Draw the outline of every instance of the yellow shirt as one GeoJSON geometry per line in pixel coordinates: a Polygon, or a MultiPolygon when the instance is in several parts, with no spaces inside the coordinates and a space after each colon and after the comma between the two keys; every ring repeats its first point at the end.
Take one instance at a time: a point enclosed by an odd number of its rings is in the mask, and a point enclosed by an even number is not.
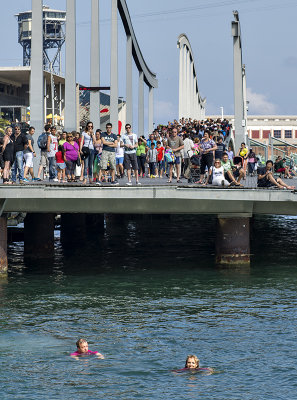
{"type": "Polygon", "coordinates": [[[241,149],[240,153],[239,153],[241,157],[245,157],[248,152],[248,149],[246,148],[242,149],[241,149]]]}

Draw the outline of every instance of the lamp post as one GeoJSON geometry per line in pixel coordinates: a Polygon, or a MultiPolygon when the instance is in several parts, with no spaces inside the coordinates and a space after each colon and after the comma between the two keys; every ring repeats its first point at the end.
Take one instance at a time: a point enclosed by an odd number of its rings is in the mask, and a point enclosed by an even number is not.
{"type": "Polygon", "coordinates": [[[224,117],[224,107],[222,106],[220,107],[221,111],[221,118],[223,121],[224,117]]]}

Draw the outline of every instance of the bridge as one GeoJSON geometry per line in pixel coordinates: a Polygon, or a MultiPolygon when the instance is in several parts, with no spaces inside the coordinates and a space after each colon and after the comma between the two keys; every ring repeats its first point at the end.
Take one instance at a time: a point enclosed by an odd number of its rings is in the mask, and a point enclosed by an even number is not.
{"type": "MultiPolygon", "coordinates": [[[[140,187],[96,187],[92,186],[40,184],[24,186],[2,186],[0,197],[0,273],[7,273],[7,215],[12,212],[26,213],[25,228],[31,235],[25,235],[25,248],[30,249],[31,254],[43,256],[54,251],[53,243],[54,233],[54,218],[57,214],[61,215],[61,228],[64,238],[71,235],[75,224],[80,230],[85,224],[87,215],[93,215],[98,228],[103,224],[102,219],[104,214],[217,214],[216,262],[223,264],[249,263],[250,257],[250,218],[255,214],[297,215],[297,191],[259,189],[255,187],[241,188],[204,188],[191,185],[159,185],[148,183],[140,187]],[[75,213],[75,219],[68,216],[75,213]]],[[[111,69],[110,73],[111,103],[110,117],[114,127],[118,127],[118,60],[117,56],[118,40],[118,15],[120,15],[126,35],[126,87],[127,121],[132,121],[133,100],[132,95],[132,58],[138,70],[138,116],[139,134],[144,134],[144,83],[149,87],[149,133],[153,130],[154,89],[158,87],[157,75],[151,71],[145,61],[136,38],[127,6],[126,0],[111,0],[111,69]]],[[[179,117],[200,119],[205,117],[205,101],[198,90],[198,81],[193,52],[188,37],[184,33],[178,37],[179,59],[179,117]]],[[[31,112],[31,124],[35,126],[37,131],[43,131],[44,107],[42,36],[42,0],[32,0],[32,31],[30,92],[31,112]]],[[[66,40],[65,123],[66,130],[74,130],[76,126],[77,111],[76,94],[76,54],[75,50],[76,30],[76,15],[75,0],[67,0],[66,40]]],[[[241,35],[239,17],[235,11],[232,26],[234,57],[235,134],[232,138],[237,149],[242,141],[246,141],[246,111],[245,68],[242,62],[241,35]]],[[[92,0],[91,47],[91,86],[98,87],[100,83],[99,20],[99,0],[92,0]]],[[[91,117],[96,126],[100,126],[99,112],[100,91],[91,94],[91,117]]]]}

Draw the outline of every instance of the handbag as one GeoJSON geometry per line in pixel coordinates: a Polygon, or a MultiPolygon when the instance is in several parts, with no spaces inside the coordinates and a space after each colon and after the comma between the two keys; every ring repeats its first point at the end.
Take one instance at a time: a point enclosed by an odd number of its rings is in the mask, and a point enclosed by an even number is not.
{"type": "Polygon", "coordinates": [[[81,161],[79,155],[77,159],[75,162],[77,167],[80,167],[81,165],[81,161]]]}
{"type": "Polygon", "coordinates": [[[89,158],[90,152],[90,151],[89,147],[87,147],[83,146],[82,148],[82,152],[83,154],[81,156],[82,160],[85,160],[88,156],[89,158]]]}

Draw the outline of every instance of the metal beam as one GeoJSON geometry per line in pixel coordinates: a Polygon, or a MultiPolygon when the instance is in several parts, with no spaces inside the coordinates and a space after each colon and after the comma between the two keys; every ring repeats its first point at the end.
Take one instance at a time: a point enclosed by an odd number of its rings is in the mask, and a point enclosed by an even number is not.
{"type": "MultiPolygon", "coordinates": [[[[91,87],[100,86],[100,55],[99,22],[99,0],[92,0],[91,5],[91,40],[90,63],[90,81],[91,87]]],[[[90,91],[90,119],[93,123],[94,129],[100,128],[100,91],[90,91]]]]}
{"type": "MultiPolygon", "coordinates": [[[[31,51],[31,63],[30,86],[30,124],[35,127],[38,136],[43,132],[44,126],[44,93],[43,70],[43,15],[42,0],[32,0],[32,28],[31,51]]],[[[40,159],[40,149],[35,145],[35,150],[37,154],[37,158],[40,159]]],[[[38,167],[37,163],[35,161],[34,172],[37,176],[38,167]]]]}
{"type": "Polygon", "coordinates": [[[153,132],[154,126],[154,89],[153,87],[149,87],[149,110],[148,114],[149,124],[149,134],[153,132]]]}
{"type": "Polygon", "coordinates": [[[116,0],[112,0],[111,15],[111,61],[110,80],[111,84],[110,101],[110,120],[113,125],[113,133],[118,134],[118,9],[117,11],[118,1],[116,0]]]}
{"type": "Polygon", "coordinates": [[[240,147],[240,143],[245,142],[246,136],[246,124],[244,108],[245,106],[244,102],[243,83],[243,72],[242,57],[241,34],[241,29],[240,25],[238,11],[233,12],[235,20],[232,21],[231,28],[233,39],[233,54],[234,76],[234,115],[235,123],[234,121],[235,129],[235,151],[237,152],[240,147]]]}
{"type": "Polygon", "coordinates": [[[76,75],[76,0],[67,0],[66,5],[67,16],[66,23],[66,30],[65,69],[65,110],[64,125],[66,130],[69,131],[77,130],[77,110],[76,75]]]}
{"type": "Polygon", "coordinates": [[[139,82],[138,101],[138,136],[140,136],[144,135],[144,74],[141,70],[139,73],[139,82]]]}
{"type": "Polygon", "coordinates": [[[130,123],[132,126],[133,122],[133,96],[132,75],[132,39],[131,35],[127,35],[126,50],[126,123],[130,123]]]}

